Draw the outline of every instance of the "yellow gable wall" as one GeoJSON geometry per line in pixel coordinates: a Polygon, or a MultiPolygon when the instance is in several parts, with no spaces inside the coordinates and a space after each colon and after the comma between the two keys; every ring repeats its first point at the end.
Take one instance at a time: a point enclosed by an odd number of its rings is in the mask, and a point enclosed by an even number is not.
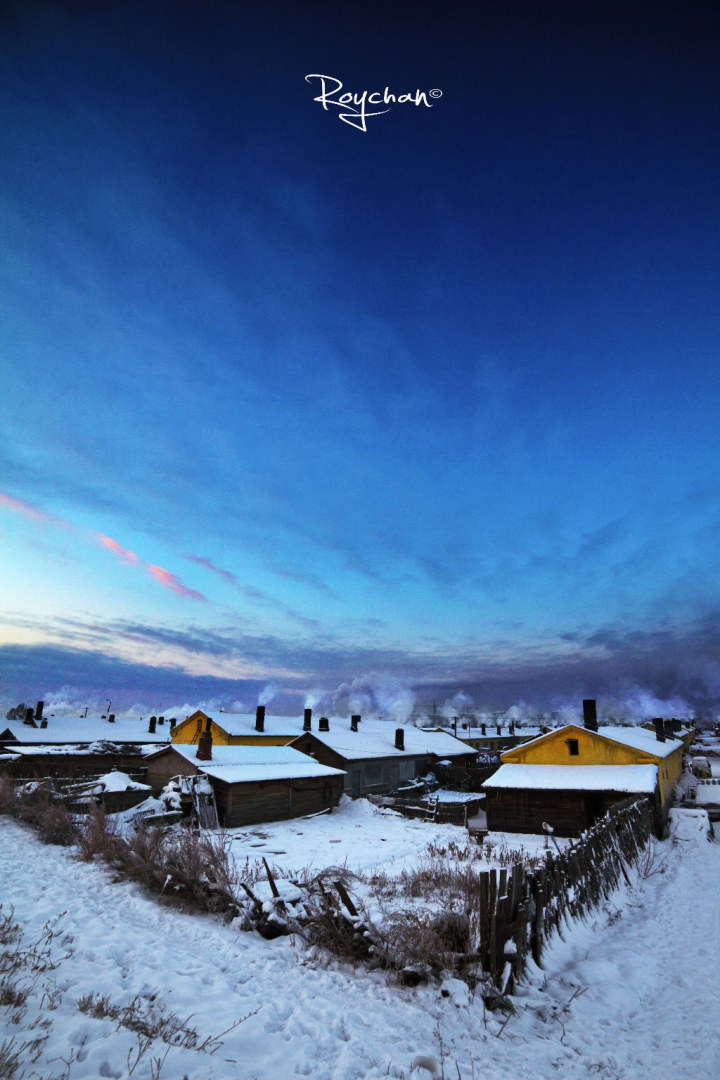
{"type": "Polygon", "coordinates": [[[606,738],[581,726],[570,725],[527,743],[501,753],[501,762],[509,763],[567,765],[618,765],[657,764],[660,793],[663,804],[668,800],[682,769],[682,746],[665,758],[658,754],[633,748],[606,738]],[[578,744],[578,754],[570,756],[567,739],[576,739],[578,744]]]}
{"type": "Polygon", "coordinates": [[[570,725],[532,741],[506,751],[500,756],[503,763],[545,764],[562,765],[616,765],[656,763],[657,756],[616,743],[582,727],[574,725],[570,725]],[[578,744],[578,755],[570,756],[567,739],[575,739],[578,744]]]}
{"type": "MultiPolygon", "coordinates": [[[[214,745],[258,745],[275,746],[286,745],[292,741],[297,735],[277,736],[258,732],[235,736],[231,735],[212,719],[210,729],[214,745]]],[[[201,733],[205,728],[209,718],[202,710],[198,710],[176,725],[171,734],[172,743],[191,744],[196,744],[201,733]]]]}

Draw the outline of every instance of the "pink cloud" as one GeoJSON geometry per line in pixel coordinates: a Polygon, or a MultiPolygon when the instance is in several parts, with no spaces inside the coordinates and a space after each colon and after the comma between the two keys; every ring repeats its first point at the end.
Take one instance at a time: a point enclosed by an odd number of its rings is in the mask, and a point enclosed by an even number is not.
{"type": "Polygon", "coordinates": [[[192,554],[186,554],[182,556],[188,560],[204,567],[217,574],[233,584],[237,583],[236,575],[225,569],[218,567],[207,558],[192,554]]]}
{"type": "Polygon", "coordinates": [[[21,499],[18,499],[0,492],[0,505],[13,512],[18,513],[34,521],[38,522],[59,524],[65,526],[67,523],[55,518],[21,499]]]}
{"type": "Polygon", "coordinates": [[[111,538],[103,534],[95,533],[95,537],[107,548],[112,552],[124,563],[130,565],[135,565],[139,563],[139,558],[131,551],[123,547],[111,538]]]}
{"type": "Polygon", "coordinates": [[[146,568],[149,574],[161,584],[179,595],[190,598],[203,601],[207,599],[204,595],[197,591],[186,587],[177,576],[155,565],[148,564],[146,568]]]}

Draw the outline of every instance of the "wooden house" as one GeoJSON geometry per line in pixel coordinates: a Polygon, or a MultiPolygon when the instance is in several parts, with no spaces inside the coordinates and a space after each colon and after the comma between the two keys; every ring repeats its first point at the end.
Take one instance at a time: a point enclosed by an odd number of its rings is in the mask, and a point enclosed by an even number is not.
{"type": "Polygon", "coordinates": [[[658,831],[662,829],[670,805],[673,788],[682,770],[683,741],[664,737],[664,733],[650,732],[640,727],[599,727],[567,725],[501,754],[502,767],[483,785],[487,793],[486,809],[489,830],[541,833],[545,822],[560,836],[577,835],[604,815],[609,806],[633,793],[651,796],[655,809],[658,831]]]}
{"type": "Polygon", "coordinates": [[[203,739],[204,745],[172,744],[156,751],[148,757],[147,781],[157,793],[174,777],[204,775],[213,787],[220,825],[229,828],[291,818],[322,812],[336,806],[343,791],[344,774],[340,770],[322,765],[288,746],[215,746],[203,739]]]}
{"type": "Polygon", "coordinates": [[[322,718],[318,731],[306,731],[292,743],[293,747],[329,766],[346,772],[345,793],[353,797],[390,792],[426,774],[434,764],[443,761],[461,768],[474,764],[478,754],[461,741],[448,733],[408,726],[398,727],[391,721],[361,720],[358,715],[347,721],[322,718]]]}
{"type": "Polygon", "coordinates": [[[559,836],[577,836],[601,818],[613,804],[634,794],[651,798],[659,821],[658,770],[654,765],[577,766],[505,764],[485,782],[487,827],[489,831],[543,833],[545,823],[559,836]]]}
{"type": "Polygon", "coordinates": [[[453,730],[457,737],[476,750],[486,752],[502,752],[535,738],[547,729],[536,726],[529,726],[523,727],[513,722],[502,724],[488,724],[483,722],[472,726],[464,724],[453,730]]]}
{"type": "Polygon", "coordinates": [[[58,716],[42,715],[32,722],[8,722],[0,733],[0,766],[12,776],[19,778],[51,777],[57,779],[68,779],[96,776],[118,769],[135,774],[144,771],[147,748],[169,742],[169,727],[150,733],[148,722],[135,717],[97,716],[58,716]]]}

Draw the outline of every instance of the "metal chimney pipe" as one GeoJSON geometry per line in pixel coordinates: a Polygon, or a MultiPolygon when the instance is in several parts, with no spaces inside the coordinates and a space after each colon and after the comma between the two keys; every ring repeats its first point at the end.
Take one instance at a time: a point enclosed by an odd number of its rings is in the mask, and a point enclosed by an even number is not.
{"type": "Polygon", "coordinates": [[[149,719],[148,733],[156,733],[156,717],[152,715],[149,719]]]}
{"type": "Polygon", "coordinates": [[[404,735],[404,731],[401,727],[395,730],[395,748],[401,751],[405,751],[404,735]]]}
{"type": "Polygon", "coordinates": [[[26,725],[36,727],[34,716],[34,712],[32,708],[26,708],[25,717],[23,723],[26,725]]]}
{"type": "Polygon", "coordinates": [[[583,709],[584,727],[588,730],[597,732],[598,730],[596,702],[595,699],[583,699],[583,709]]]}
{"type": "Polygon", "coordinates": [[[264,732],[265,706],[263,705],[258,705],[256,709],[256,715],[255,730],[258,732],[264,732]]]}
{"type": "Polygon", "coordinates": [[[40,722],[42,720],[43,714],[44,701],[37,701],[34,717],[36,722],[40,722]]]}
{"type": "Polygon", "coordinates": [[[664,742],[666,741],[664,731],[663,718],[654,718],[653,721],[657,741],[664,742]]]}
{"type": "Polygon", "coordinates": [[[303,731],[310,731],[311,729],[312,708],[305,708],[303,716],[303,731]]]}

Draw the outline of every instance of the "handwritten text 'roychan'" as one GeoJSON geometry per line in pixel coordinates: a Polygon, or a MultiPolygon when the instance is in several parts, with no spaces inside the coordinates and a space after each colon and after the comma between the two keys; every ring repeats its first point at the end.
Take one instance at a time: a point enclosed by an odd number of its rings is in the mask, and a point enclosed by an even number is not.
{"type": "Polygon", "coordinates": [[[393,94],[387,86],[384,91],[343,92],[343,85],[341,81],[331,76],[318,74],[309,74],[304,78],[309,82],[317,78],[321,83],[321,93],[312,100],[321,103],[326,112],[330,104],[340,109],[339,118],[359,130],[367,132],[366,121],[368,117],[377,116],[389,112],[389,107],[373,111],[368,111],[368,106],[412,103],[417,106],[423,105],[430,109],[432,105],[428,98],[438,98],[442,96],[442,90],[432,89],[426,92],[418,90],[412,93],[393,94]]]}

